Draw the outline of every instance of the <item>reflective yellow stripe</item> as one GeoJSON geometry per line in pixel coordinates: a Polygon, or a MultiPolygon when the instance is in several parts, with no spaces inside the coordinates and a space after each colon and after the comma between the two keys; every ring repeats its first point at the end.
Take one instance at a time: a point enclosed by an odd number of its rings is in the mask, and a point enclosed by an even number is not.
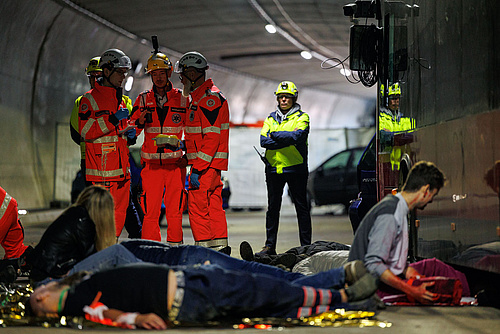
{"type": "Polygon", "coordinates": [[[98,124],[100,128],[103,133],[106,133],[110,131],[107,126],[104,120],[105,119],[101,117],[97,119],[98,124]]]}
{"type": "Polygon", "coordinates": [[[96,144],[99,143],[107,143],[118,142],[119,139],[118,136],[114,135],[112,136],[107,136],[98,138],[94,140],[91,140],[91,142],[96,144]]]}
{"type": "Polygon", "coordinates": [[[229,152],[216,152],[214,156],[215,157],[212,157],[209,155],[200,151],[201,152],[193,153],[187,153],[187,158],[191,160],[192,159],[196,159],[197,157],[201,159],[210,163],[211,162],[213,158],[222,159],[228,159],[229,154],[227,153],[229,152]]]}
{"type": "Polygon", "coordinates": [[[215,158],[224,159],[228,159],[228,153],[226,152],[217,152],[214,157],[215,158]]]}
{"type": "Polygon", "coordinates": [[[210,246],[210,241],[195,241],[195,245],[194,243],[195,246],[200,246],[209,248],[210,246]]]}
{"type": "Polygon", "coordinates": [[[90,121],[89,119],[83,128],[82,128],[81,132],[81,136],[85,141],[87,133],[90,129],[95,121],[95,119],[90,119],[90,121]]]}
{"type": "Polygon", "coordinates": [[[229,128],[229,123],[225,123],[221,124],[221,130],[228,130],[229,128]]]}
{"type": "Polygon", "coordinates": [[[164,128],[158,127],[146,127],[145,130],[146,133],[162,133],[162,129],[163,131],[163,133],[180,133],[182,129],[182,127],[162,127],[164,128]]]}
{"type": "Polygon", "coordinates": [[[7,192],[5,196],[5,197],[0,207],[0,220],[2,219],[5,213],[12,198],[7,192]]]}
{"type": "Polygon", "coordinates": [[[87,93],[83,95],[85,96],[84,97],[88,99],[90,103],[93,110],[99,110],[98,104],[97,103],[92,95],[93,94],[87,93]]]}
{"type": "Polygon", "coordinates": [[[205,134],[206,133],[215,133],[220,134],[221,130],[219,127],[211,126],[212,127],[207,127],[203,129],[203,133],[205,134]]]}
{"type": "Polygon", "coordinates": [[[186,133],[200,133],[202,132],[201,127],[201,126],[199,127],[186,127],[185,130],[186,133]]]}
{"type": "Polygon", "coordinates": [[[166,159],[174,159],[179,158],[183,155],[181,150],[169,153],[150,153],[142,152],[141,150],[141,157],[145,159],[153,160],[166,159]]]}
{"type": "Polygon", "coordinates": [[[107,171],[102,171],[95,169],[86,169],[86,173],[87,175],[103,177],[108,177],[121,176],[124,174],[122,170],[120,169],[113,170],[107,171]]]}
{"type": "Polygon", "coordinates": [[[212,156],[209,155],[202,152],[198,152],[197,156],[201,159],[210,163],[212,160],[212,156]]]}

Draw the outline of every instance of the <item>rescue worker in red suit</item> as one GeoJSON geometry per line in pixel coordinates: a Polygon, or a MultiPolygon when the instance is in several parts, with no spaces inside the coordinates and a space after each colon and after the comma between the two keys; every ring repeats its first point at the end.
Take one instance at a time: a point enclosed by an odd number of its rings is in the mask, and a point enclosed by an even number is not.
{"type": "Polygon", "coordinates": [[[18,212],[17,201],[12,197],[0,186],[0,243],[5,252],[4,259],[20,258],[28,247],[24,245],[23,241],[24,239],[24,230],[18,217],[18,212]]]}
{"type": "Polygon", "coordinates": [[[186,119],[185,142],[188,162],[191,166],[188,202],[189,219],[196,245],[212,248],[230,254],[227,236],[227,223],[225,213],[222,207],[222,200],[221,193],[223,186],[221,179],[221,171],[228,169],[229,142],[229,111],[228,104],[225,98],[214,84],[211,78],[205,79],[208,66],[206,59],[202,54],[193,51],[185,53],[176,64],[175,72],[180,74],[180,79],[184,87],[183,92],[185,96],[190,95],[190,104],[186,119]]]}
{"type": "Polygon", "coordinates": [[[80,132],[81,138],[85,141],[86,159],[86,181],[105,186],[110,192],[115,202],[115,216],[116,236],[119,237],[124,226],[130,193],[130,172],[128,144],[134,144],[136,139],[136,129],[128,121],[129,111],[122,97],[122,84],[131,67],[131,59],[118,49],[109,49],[102,54],[99,65],[102,70],[102,78],[97,80],[93,89],[83,95],[79,106],[80,132]]]}
{"type": "Polygon", "coordinates": [[[150,74],[153,84],[153,89],[140,93],[134,104],[131,120],[136,124],[139,132],[144,130],[144,141],[141,151],[141,160],[143,168],[141,172],[142,190],[141,203],[145,214],[142,231],[142,239],[161,241],[161,233],[158,221],[160,216],[162,199],[165,205],[167,225],[167,242],[172,245],[178,245],[183,243],[182,221],[183,204],[186,200],[185,182],[187,158],[183,156],[183,151],[180,146],[185,124],[186,111],[188,106],[188,98],[182,96],[181,91],[173,87],[169,79],[172,73],[172,64],[166,55],[162,53],[155,53],[148,60],[146,72],[150,74]]]}

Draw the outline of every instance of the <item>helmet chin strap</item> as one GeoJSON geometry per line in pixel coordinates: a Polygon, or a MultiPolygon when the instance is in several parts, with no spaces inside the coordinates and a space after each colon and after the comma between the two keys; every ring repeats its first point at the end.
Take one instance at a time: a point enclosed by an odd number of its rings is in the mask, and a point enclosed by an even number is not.
{"type": "Polygon", "coordinates": [[[115,72],[115,68],[113,68],[110,73],[109,76],[105,76],[104,71],[103,71],[102,75],[106,80],[113,88],[118,89],[122,87],[118,87],[113,84],[109,79],[114,72],[115,72]]]}
{"type": "Polygon", "coordinates": [[[180,78],[182,81],[182,77],[186,78],[189,82],[189,86],[188,85],[184,85],[184,89],[188,89],[188,87],[190,92],[192,92],[194,89],[195,83],[206,74],[204,70],[196,70],[201,74],[193,80],[190,80],[187,76],[182,73],[181,74],[180,78]]]}

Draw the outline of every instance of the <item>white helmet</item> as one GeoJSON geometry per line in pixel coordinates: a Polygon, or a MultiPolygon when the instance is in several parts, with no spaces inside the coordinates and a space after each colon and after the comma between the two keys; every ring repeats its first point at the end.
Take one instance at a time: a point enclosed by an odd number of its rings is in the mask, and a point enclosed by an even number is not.
{"type": "Polygon", "coordinates": [[[199,70],[208,70],[208,64],[206,58],[200,53],[195,51],[191,51],[186,53],[181,57],[179,61],[176,62],[174,69],[174,73],[180,73],[189,67],[193,67],[199,70]]]}
{"type": "Polygon", "coordinates": [[[119,49],[109,49],[102,54],[99,63],[99,67],[102,68],[114,69],[119,68],[124,68],[131,69],[131,62],[129,57],[119,49]]]}

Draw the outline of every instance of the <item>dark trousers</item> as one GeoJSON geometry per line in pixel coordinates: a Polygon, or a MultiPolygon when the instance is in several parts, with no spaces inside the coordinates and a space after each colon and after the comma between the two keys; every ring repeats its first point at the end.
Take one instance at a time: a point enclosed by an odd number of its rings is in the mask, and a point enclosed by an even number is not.
{"type": "Polygon", "coordinates": [[[186,268],[180,269],[183,273],[181,281],[178,278],[178,288],[183,290],[183,299],[178,308],[177,320],[183,322],[204,322],[210,320],[223,320],[240,319],[244,317],[283,317],[297,318],[327,311],[332,308],[342,307],[349,308],[349,305],[341,302],[341,295],[337,290],[329,289],[321,289],[304,286],[266,275],[239,271],[227,270],[215,265],[210,265],[197,268],[186,268]]]}
{"type": "Polygon", "coordinates": [[[276,249],[280,212],[281,208],[283,191],[285,184],[288,184],[291,196],[294,204],[298,222],[299,230],[299,237],[301,246],[307,245],[311,244],[312,230],[310,211],[307,199],[307,183],[308,173],[285,173],[281,174],[273,173],[266,173],[266,181],[268,197],[268,209],[266,215],[266,241],[265,245],[273,249],[276,249]]]}
{"type": "MultiPolygon", "coordinates": [[[[295,283],[295,284],[315,287],[320,288],[342,288],[345,282],[345,273],[342,267],[307,276],[299,273],[290,272],[271,266],[255,262],[251,262],[237,259],[211,249],[199,246],[183,245],[172,247],[166,244],[154,241],[146,240],[131,240],[122,242],[120,245],[124,247],[142,261],[163,264],[167,264],[171,266],[180,265],[187,265],[202,264],[208,261],[212,264],[220,266],[228,270],[241,271],[251,273],[263,274],[295,283]]],[[[112,250],[118,246],[114,245],[99,253],[105,254],[107,252],[113,253],[121,251],[118,249],[112,250]]],[[[106,257],[117,257],[117,255],[113,254],[106,257]]],[[[90,268],[81,269],[79,270],[90,270],[90,268]]]]}

